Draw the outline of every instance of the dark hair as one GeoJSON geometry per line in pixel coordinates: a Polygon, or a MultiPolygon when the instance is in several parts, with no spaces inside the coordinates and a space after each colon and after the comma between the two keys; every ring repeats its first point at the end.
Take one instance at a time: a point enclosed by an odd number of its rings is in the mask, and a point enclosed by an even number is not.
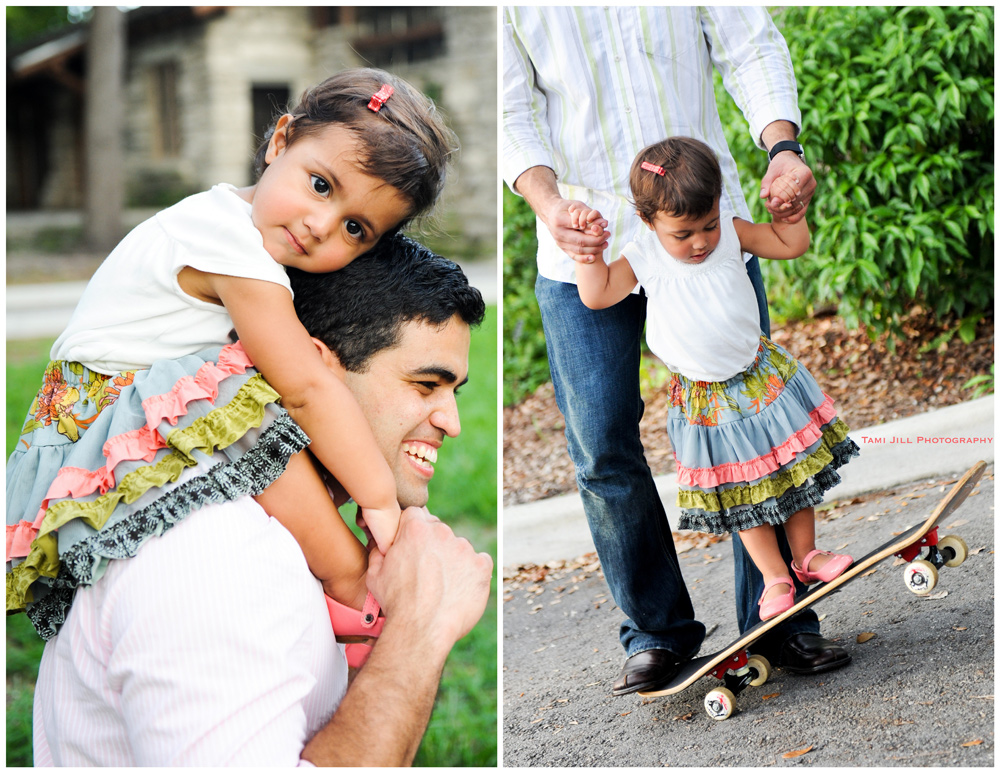
{"type": "Polygon", "coordinates": [[[708,145],[696,139],[688,137],[672,137],[645,147],[634,159],[630,172],[630,189],[633,203],[639,215],[647,222],[651,222],[659,211],[673,217],[700,218],[709,213],[722,193],[722,176],[717,157],[708,145]],[[643,161],[664,169],[663,176],[641,167],[643,161]]]}
{"type": "Polygon", "coordinates": [[[372,355],[398,344],[402,325],[415,320],[443,326],[457,314],[470,327],[481,324],[485,314],[485,306],[481,293],[469,284],[465,275],[455,263],[440,256],[406,236],[395,234],[383,238],[372,250],[335,272],[323,274],[308,273],[292,268],[288,269],[297,315],[310,335],[324,342],[338,357],[343,367],[352,372],[365,372],[372,355]]]}
{"type": "MultiPolygon", "coordinates": [[[[448,127],[432,101],[401,79],[379,69],[358,68],[340,72],[305,92],[298,105],[287,110],[294,117],[288,126],[287,143],[318,133],[333,123],[348,128],[360,142],[362,155],[359,161],[364,171],[402,192],[412,202],[412,210],[399,226],[429,211],[443,189],[449,160],[458,148],[457,137],[448,127]],[[368,108],[369,101],[384,83],[392,86],[394,92],[377,113],[368,108]]],[[[267,147],[276,127],[273,123],[256,153],[254,163],[258,177],[264,173],[267,147]]]]}

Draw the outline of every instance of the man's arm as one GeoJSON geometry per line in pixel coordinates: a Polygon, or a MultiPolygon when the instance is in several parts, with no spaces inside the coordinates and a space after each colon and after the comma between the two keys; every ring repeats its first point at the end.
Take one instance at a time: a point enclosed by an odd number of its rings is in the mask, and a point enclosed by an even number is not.
{"type": "MultiPolygon", "coordinates": [[[[703,12],[703,30],[710,44],[712,60],[722,76],[725,87],[737,103],[748,122],[755,144],[768,151],[778,141],[796,139],[801,121],[797,100],[797,87],[787,45],[764,7],[711,7],[703,12]]],[[[767,207],[773,218],[793,224],[802,219],[816,186],[815,178],[808,166],[792,151],[777,153],[761,183],[761,198],[767,199],[767,207]],[[780,211],[781,202],[770,195],[770,183],[785,173],[795,173],[802,191],[797,200],[802,206],[791,213],[780,211]]]]}
{"type": "Polygon", "coordinates": [[[356,677],[331,721],[307,743],[301,758],[319,766],[398,766],[411,764],[429,720],[445,661],[454,644],[471,630],[482,615],[488,599],[493,563],[486,553],[476,553],[468,541],[456,537],[446,525],[417,507],[403,512],[397,539],[385,556],[373,551],[369,571],[369,587],[386,612],[386,625],[367,662],[356,677]]]}

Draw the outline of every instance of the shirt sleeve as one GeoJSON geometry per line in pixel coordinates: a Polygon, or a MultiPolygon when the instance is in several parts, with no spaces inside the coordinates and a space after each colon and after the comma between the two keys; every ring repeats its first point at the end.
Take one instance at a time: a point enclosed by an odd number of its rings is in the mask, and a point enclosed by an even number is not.
{"type": "Polygon", "coordinates": [[[766,150],[760,136],[766,126],[776,120],[785,120],[795,124],[797,131],[801,124],[801,116],[797,100],[797,87],[787,44],[764,7],[733,7],[712,6],[700,9],[703,30],[710,46],[712,61],[722,76],[725,87],[740,108],[750,127],[751,135],[758,147],[766,150]]]}
{"type": "Polygon", "coordinates": [[[554,168],[551,140],[546,117],[546,97],[536,85],[535,71],[527,52],[519,40],[511,16],[512,10],[505,6],[503,20],[503,175],[510,190],[516,193],[513,182],[526,170],[535,166],[554,168]]]}
{"type": "MultiPolygon", "coordinates": [[[[319,584],[311,578],[297,543],[276,521],[267,518],[249,498],[193,513],[174,530],[191,527],[181,540],[170,541],[170,532],[145,544],[140,558],[130,560],[127,577],[123,576],[104,611],[109,621],[108,680],[119,695],[130,744],[137,766],[296,766],[311,733],[306,705],[318,684],[317,656],[337,658],[319,584]]],[[[346,667],[343,682],[331,692],[346,691],[346,667]]]]}

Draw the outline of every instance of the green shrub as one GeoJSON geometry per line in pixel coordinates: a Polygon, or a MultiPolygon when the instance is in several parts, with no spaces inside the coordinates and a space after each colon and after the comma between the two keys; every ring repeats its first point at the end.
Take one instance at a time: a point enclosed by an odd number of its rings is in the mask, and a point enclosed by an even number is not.
{"type": "Polygon", "coordinates": [[[534,294],[534,285],[537,274],[536,263],[537,242],[535,234],[535,216],[524,200],[509,191],[505,185],[503,192],[503,372],[504,385],[503,400],[505,405],[517,403],[549,379],[548,361],[540,314],[534,294]]]}
{"type": "MultiPolygon", "coordinates": [[[[783,273],[789,298],[805,298],[809,304],[834,303],[849,326],[866,325],[872,337],[882,332],[900,333],[898,320],[916,300],[932,308],[939,319],[962,318],[961,328],[971,331],[993,302],[993,8],[987,7],[783,7],[773,15],[788,44],[798,84],[806,157],[819,183],[809,214],[814,237],[810,252],[798,261],[768,262],[768,277],[783,273]]],[[[757,202],[767,157],[753,145],[741,116],[720,85],[717,89],[729,143],[739,165],[748,201],[757,202]]],[[[782,303],[769,280],[769,300],[780,309],[782,303]]],[[[755,205],[755,217],[765,217],[763,206],[755,205]]]]}

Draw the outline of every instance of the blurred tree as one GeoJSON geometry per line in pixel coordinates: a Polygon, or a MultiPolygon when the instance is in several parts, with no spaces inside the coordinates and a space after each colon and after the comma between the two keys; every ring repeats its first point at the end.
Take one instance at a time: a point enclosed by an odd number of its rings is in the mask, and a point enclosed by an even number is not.
{"type": "Polygon", "coordinates": [[[18,45],[45,33],[70,24],[69,6],[6,6],[6,42],[9,47],[18,45]]]}
{"type": "Polygon", "coordinates": [[[124,13],[114,6],[98,6],[93,10],[86,56],[85,155],[85,237],[90,247],[103,251],[111,251],[122,236],[122,213],[124,198],[124,178],[122,138],[124,111],[123,101],[126,25],[124,13]]]}

